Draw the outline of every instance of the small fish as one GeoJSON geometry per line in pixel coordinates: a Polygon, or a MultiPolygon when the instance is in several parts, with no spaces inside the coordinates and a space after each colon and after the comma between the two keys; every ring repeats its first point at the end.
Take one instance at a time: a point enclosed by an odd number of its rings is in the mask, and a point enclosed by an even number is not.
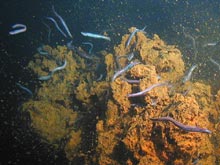
{"type": "Polygon", "coordinates": [[[61,34],[66,38],[67,38],[67,36],[62,30],[57,23],[52,17],[47,17],[45,18],[53,22],[56,27],[61,34]]]}
{"type": "Polygon", "coordinates": [[[137,62],[132,62],[126,66],[122,69],[116,72],[113,77],[112,80],[112,82],[120,75],[124,73],[128,70],[135,66],[136,65],[141,63],[139,62],[135,61],[137,62]]]}
{"type": "Polygon", "coordinates": [[[47,38],[49,43],[51,39],[50,40],[51,36],[51,29],[49,25],[48,26],[45,22],[41,22],[47,27],[48,31],[48,35],[47,38]]]}
{"type": "Polygon", "coordinates": [[[220,64],[214,60],[215,59],[210,58],[210,61],[219,68],[220,71],[220,64]]]}
{"type": "Polygon", "coordinates": [[[111,41],[110,37],[105,36],[103,35],[97,34],[86,32],[81,32],[82,35],[88,37],[100,39],[104,39],[110,41],[111,41]]]}
{"type": "Polygon", "coordinates": [[[27,93],[32,97],[33,96],[33,92],[29,89],[25,87],[19,83],[16,83],[16,85],[27,93]]]}
{"type": "Polygon", "coordinates": [[[93,45],[91,42],[82,42],[82,44],[87,45],[91,46],[90,47],[89,52],[90,55],[92,53],[93,45]]]}
{"type": "Polygon", "coordinates": [[[183,79],[183,83],[185,83],[185,82],[190,80],[192,73],[197,66],[197,64],[194,64],[190,69],[188,73],[183,79]]]}
{"type": "Polygon", "coordinates": [[[46,76],[42,76],[37,79],[43,81],[44,81],[48,80],[52,77],[54,73],[65,68],[67,64],[67,61],[65,60],[63,65],[55,68],[46,76]]]}
{"type": "Polygon", "coordinates": [[[38,80],[45,81],[49,80],[53,75],[53,72],[50,73],[46,76],[40,76],[38,79],[38,80]]]}
{"type": "Polygon", "coordinates": [[[59,19],[66,31],[70,38],[72,38],[72,34],[70,32],[68,27],[63,19],[55,10],[54,6],[52,6],[52,9],[54,13],[59,19]]]}
{"type": "Polygon", "coordinates": [[[183,27],[183,33],[185,37],[191,39],[192,40],[192,44],[194,52],[194,60],[198,59],[197,58],[198,52],[196,44],[196,41],[194,37],[189,34],[185,32],[185,27],[183,27]]]}
{"type": "Polygon", "coordinates": [[[135,28],[135,29],[131,34],[128,39],[127,43],[126,44],[126,49],[128,47],[131,41],[131,40],[133,37],[137,32],[140,32],[147,33],[144,31],[146,27],[146,25],[143,29],[139,29],[135,28]]]}
{"type": "Polygon", "coordinates": [[[11,27],[15,30],[10,31],[9,34],[12,35],[18,34],[26,31],[27,29],[26,25],[22,24],[16,24],[11,27]]]}
{"type": "Polygon", "coordinates": [[[120,60],[121,58],[125,58],[129,61],[131,61],[133,59],[134,55],[133,51],[132,53],[130,53],[125,55],[121,55],[116,57],[116,62],[119,68],[120,70],[121,68],[119,59],[120,60]]]}
{"type": "Polygon", "coordinates": [[[121,79],[131,84],[139,84],[140,82],[140,80],[138,80],[128,79],[124,77],[121,79]]]}
{"type": "Polygon", "coordinates": [[[201,128],[196,126],[191,126],[185,125],[177,121],[170,117],[162,117],[158,118],[151,118],[149,119],[156,122],[157,121],[167,121],[171,122],[176,126],[185,131],[190,132],[198,132],[211,134],[211,131],[205,128],[201,128]]]}
{"type": "Polygon", "coordinates": [[[161,82],[163,83],[158,83],[154,84],[151,86],[147,88],[142,91],[135,93],[128,94],[128,97],[137,97],[146,95],[146,93],[150,91],[154,88],[157,87],[165,86],[169,86],[171,85],[167,82],[161,82]]]}
{"type": "Polygon", "coordinates": [[[66,67],[67,63],[67,60],[65,60],[63,65],[55,68],[50,72],[54,73],[60,70],[62,70],[66,67]]]}
{"type": "Polygon", "coordinates": [[[41,55],[48,56],[50,54],[42,48],[44,47],[42,46],[41,46],[37,48],[38,53],[41,55]]]}
{"type": "Polygon", "coordinates": [[[220,41],[216,41],[218,42],[212,42],[204,44],[203,47],[210,47],[217,46],[220,42],[220,41]]]}
{"type": "Polygon", "coordinates": [[[101,81],[103,77],[103,74],[99,74],[101,75],[95,80],[97,81],[101,81]]]}
{"type": "Polygon", "coordinates": [[[72,41],[71,41],[67,43],[67,48],[74,51],[80,56],[86,59],[92,60],[93,59],[91,55],[90,57],[85,51],[81,50],[73,45],[72,46],[72,41]]]}

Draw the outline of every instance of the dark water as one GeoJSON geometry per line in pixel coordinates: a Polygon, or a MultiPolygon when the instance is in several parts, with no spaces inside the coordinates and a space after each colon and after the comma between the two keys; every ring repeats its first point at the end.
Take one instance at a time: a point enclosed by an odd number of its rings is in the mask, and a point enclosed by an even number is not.
{"type": "Polygon", "coordinates": [[[100,33],[106,30],[112,39],[112,43],[107,45],[97,40],[95,51],[106,50],[111,51],[114,45],[120,42],[121,36],[129,32],[126,30],[132,26],[139,28],[146,26],[146,30],[149,37],[156,33],[169,44],[177,44],[182,51],[186,62],[190,67],[194,50],[191,41],[183,36],[183,25],[189,34],[196,38],[197,49],[199,53],[198,58],[201,62],[201,65],[210,65],[205,74],[198,74],[197,77],[204,78],[208,76],[211,81],[219,79],[219,76],[215,77],[212,75],[219,72],[207,62],[207,55],[220,62],[219,51],[219,47],[213,47],[206,49],[200,49],[202,45],[208,42],[215,42],[220,40],[220,29],[219,25],[220,19],[220,2],[213,0],[178,1],[160,0],[135,0],[125,1],[107,0],[93,1],[89,2],[85,0],[73,1],[74,0],[57,1],[32,1],[28,0],[20,1],[10,0],[1,2],[0,9],[0,80],[1,84],[0,101],[1,108],[0,117],[0,155],[6,155],[0,158],[0,163],[5,164],[30,164],[26,162],[36,162],[33,164],[39,164],[43,163],[48,164],[65,164],[68,162],[65,157],[64,153],[53,149],[42,143],[38,135],[28,130],[28,123],[23,122],[19,107],[27,99],[27,95],[15,85],[16,82],[21,81],[29,86],[32,91],[34,91],[34,82],[31,76],[30,71],[25,68],[38,47],[42,44],[48,44],[52,46],[59,45],[65,45],[68,41],[57,30],[53,24],[49,24],[52,29],[50,44],[47,39],[48,31],[41,21],[45,21],[45,16],[53,16],[52,9],[52,4],[57,11],[64,19],[74,37],[74,42],[79,45],[85,40],[80,33],[82,31],[88,31],[100,33]],[[27,25],[27,32],[12,36],[7,33],[11,30],[11,26],[16,23],[22,23],[27,25]]]}

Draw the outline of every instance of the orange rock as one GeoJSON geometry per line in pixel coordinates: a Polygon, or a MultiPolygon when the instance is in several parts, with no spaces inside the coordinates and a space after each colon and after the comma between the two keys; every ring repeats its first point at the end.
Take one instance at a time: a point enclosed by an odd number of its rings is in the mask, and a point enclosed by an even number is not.
{"type": "MultiPolygon", "coordinates": [[[[220,135],[216,133],[219,129],[219,115],[218,111],[220,108],[220,90],[216,96],[216,101],[212,99],[211,86],[199,82],[191,83],[193,82],[182,83],[182,79],[185,74],[185,65],[180,52],[175,45],[167,45],[157,34],[151,39],[146,36],[143,32],[138,32],[132,39],[130,45],[126,48],[126,44],[130,34],[125,34],[122,38],[121,43],[114,47],[114,54],[106,52],[101,52],[101,58],[93,61],[88,68],[88,63],[83,59],[72,51],[68,51],[66,47],[60,46],[54,49],[46,45],[45,48],[56,60],[51,60],[36,53],[35,60],[29,63],[29,68],[36,74],[40,76],[46,75],[54,68],[58,66],[57,61],[61,62],[67,59],[67,65],[65,69],[54,74],[50,80],[42,82],[34,98],[23,105],[23,109],[30,113],[32,127],[44,138],[51,143],[56,143],[65,138],[69,139],[66,144],[65,151],[68,159],[73,160],[77,157],[85,160],[86,163],[90,154],[90,160],[95,164],[144,164],[191,164],[195,159],[199,158],[199,163],[206,164],[214,164],[216,160],[216,155],[213,155],[214,151],[219,155],[218,145],[213,143],[211,139],[220,140],[220,135]],[[154,122],[149,119],[161,116],[171,116],[176,120],[186,125],[203,127],[209,129],[215,133],[209,135],[197,132],[185,132],[171,123],[167,122],[154,122]],[[88,114],[97,121],[95,130],[86,130],[89,128],[82,123],[76,132],[73,127],[77,118],[77,113],[72,111],[72,107],[76,107],[80,114],[83,111],[82,115],[83,121],[87,121],[88,114]],[[113,74],[130,63],[130,59],[126,57],[117,62],[117,57],[130,53],[134,52],[134,59],[131,61],[140,61],[140,64],[136,65],[118,77],[112,82],[113,74]],[[157,87],[148,92],[145,96],[134,98],[128,98],[128,94],[141,91],[157,83],[158,82],[172,82],[173,87],[165,86],[157,87]],[[106,75],[101,81],[97,82],[95,71],[100,62],[105,63],[106,67],[106,75]],[[94,139],[89,145],[86,137],[91,135],[92,133],[97,135],[97,140],[94,146],[94,139]],[[140,82],[135,84],[128,83],[123,77],[130,79],[140,80],[140,82]],[[95,156],[91,156],[92,151],[96,151],[95,156]],[[84,151],[86,146],[90,149],[86,152],[84,151]],[[78,105],[74,105],[75,102],[77,98],[78,105]],[[84,140],[86,143],[84,147],[84,140]]],[[[135,29],[133,27],[128,30],[131,32],[135,29]]]]}
{"type": "Polygon", "coordinates": [[[81,131],[77,131],[77,132],[72,131],[69,136],[70,136],[70,138],[68,142],[67,142],[64,151],[65,149],[66,156],[69,160],[73,160],[74,158],[78,156],[78,152],[80,151],[78,151],[80,147],[81,139],[81,131]]]}
{"type": "Polygon", "coordinates": [[[113,96],[114,100],[120,104],[120,108],[121,108],[123,113],[127,113],[130,107],[130,102],[127,95],[130,93],[131,93],[131,85],[126,82],[127,81],[120,80],[120,78],[118,78],[113,82],[111,83],[111,87],[113,92],[113,96]]]}

